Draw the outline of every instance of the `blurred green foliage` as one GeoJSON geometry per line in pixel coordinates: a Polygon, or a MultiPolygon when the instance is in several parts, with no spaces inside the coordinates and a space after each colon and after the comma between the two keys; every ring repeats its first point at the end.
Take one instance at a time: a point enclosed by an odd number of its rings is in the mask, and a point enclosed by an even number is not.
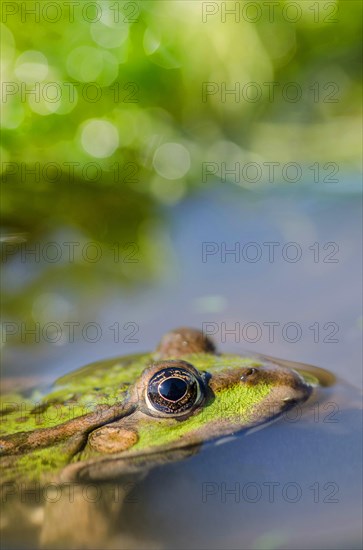
{"type": "MultiPolygon", "coordinates": [[[[267,8],[268,2],[233,2],[153,1],[137,2],[59,2],[59,10],[54,9],[54,2],[6,2],[3,8],[3,101],[3,170],[13,171],[6,162],[55,163],[69,175],[74,169],[64,163],[73,163],[76,176],[82,179],[86,162],[98,161],[103,177],[90,169],[85,178],[105,185],[118,179],[119,187],[138,189],[162,201],[173,202],[185,193],[185,186],[201,183],[201,161],[215,157],[219,142],[230,141],[240,148],[240,159],[315,161],[331,160],[332,145],[336,162],[358,163],[359,155],[360,76],[362,3],[357,1],[281,2],[272,10],[267,8]],[[177,143],[187,150],[176,150],[174,159],[157,150],[165,143],[177,143]],[[123,181],[122,175],[128,162],[137,163],[137,174],[123,181]],[[231,90],[240,85],[241,99],[236,101],[232,93],[223,98],[223,86],[231,90]],[[203,83],[214,83],[213,91],[202,98],[203,83]],[[223,9],[231,9],[239,8],[239,21],[234,14],[223,14],[223,9]],[[254,83],[258,87],[243,88],[247,83],[254,83]],[[121,175],[115,177],[115,162],[121,175]]],[[[50,166],[45,178],[58,178],[50,166]]]]}

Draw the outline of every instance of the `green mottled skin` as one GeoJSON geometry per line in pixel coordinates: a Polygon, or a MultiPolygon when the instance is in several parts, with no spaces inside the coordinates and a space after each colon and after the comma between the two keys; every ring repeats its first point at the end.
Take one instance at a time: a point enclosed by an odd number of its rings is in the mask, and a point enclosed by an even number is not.
{"type": "MultiPolygon", "coordinates": [[[[100,404],[112,405],[129,399],[130,390],[148,365],[155,360],[155,354],[141,354],[92,364],[61,378],[47,391],[35,390],[25,397],[20,394],[10,394],[2,396],[2,410],[7,413],[2,415],[1,436],[56,426],[93,410],[100,404]]],[[[229,434],[269,419],[264,415],[256,416],[265,400],[282,381],[277,377],[251,384],[241,384],[240,380],[231,383],[230,379],[224,383],[222,377],[214,388],[213,398],[208,400],[189,417],[181,419],[171,418],[156,418],[139,411],[119,419],[113,424],[136,433],[138,439],[128,448],[113,455],[131,460],[142,455],[199,444],[210,439],[229,434]]],[[[57,474],[68,464],[103,459],[103,454],[91,448],[87,441],[79,446],[75,436],[54,443],[43,448],[30,449],[3,458],[3,480],[36,479],[49,480],[57,474]]],[[[212,353],[192,353],[181,357],[200,371],[208,373],[212,382],[219,376],[237,369],[254,367],[257,372],[264,366],[263,360],[235,355],[216,355],[212,353]]]]}
{"type": "Polygon", "coordinates": [[[49,391],[36,389],[30,397],[25,398],[20,394],[11,394],[0,396],[1,408],[5,409],[9,406],[14,406],[14,412],[3,417],[0,428],[0,435],[43,428],[50,427],[90,411],[98,404],[111,404],[124,399],[127,388],[141,374],[150,358],[150,354],[137,355],[129,365],[130,358],[111,360],[96,363],[82,368],[57,380],[49,391]],[[47,410],[36,410],[42,404],[50,404],[47,410]]]}
{"type": "Polygon", "coordinates": [[[197,415],[191,417],[182,423],[166,426],[161,423],[157,424],[146,421],[139,426],[138,431],[140,439],[133,448],[133,450],[144,450],[150,448],[155,440],[161,445],[169,444],[192,433],[202,427],[208,422],[215,423],[226,420],[229,421],[237,420],[237,412],[239,419],[243,418],[247,424],[254,407],[258,405],[259,401],[268,395],[270,389],[268,385],[260,385],[252,396],[247,388],[243,388],[235,387],[223,390],[216,395],[217,399],[197,415]],[[236,405],[240,399],[243,399],[243,406],[236,405]]]}
{"type": "MultiPolygon", "coordinates": [[[[14,406],[14,411],[3,417],[0,428],[0,436],[20,431],[26,431],[38,428],[50,427],[91,410],[97,404],[111,404],[124,399],[128,385],[133,383],[152,359],[152,354],[145,354],[135,357],[134,361],[128,365],[129,358],[126,359],[126,369],[122,359],[91,364],[57,380],[49,392],[41,393],[37,388],[30,397],[25,398],[20,394],[9,394],[0,396],[2,410],[10,406],[14,406]],[[49,403],[49,409],[37,411],[37,406],[49,403]]],[[[220,357],[204,354],[186,355],[185,359],[193,364],[200,370],[206,370],[212,373],[228,366],[240,365],[256,366],[260,363],[254,359],[243,358],[239,356],[227,355],[220,357]]],[[[259,393],[254,392],[249,395],[249,400],[246,404],[246,411],[253,403],[257,403],[259,399],[259,393]]],[[[219,396],[223,399],[223,391],[219,396]]],[[[140,441],[139,448],[143,447],[140,441]]]]}

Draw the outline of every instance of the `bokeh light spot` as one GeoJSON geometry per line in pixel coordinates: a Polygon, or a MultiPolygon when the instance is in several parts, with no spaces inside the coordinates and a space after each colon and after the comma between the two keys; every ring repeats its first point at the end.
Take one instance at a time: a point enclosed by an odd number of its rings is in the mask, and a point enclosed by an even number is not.
{"type": "Polygon", "coordinates": [[[177,143],[166,143],[157,148],[154,155],[153,164],[156,171],[159,175],[167,179],[173,180],[175,179],[182,178],[187,173],[190,168],[191,163],[189,151],[182,145],[177,143]]]}
{"type": "Polygon", "coordinates": [[[48,67],[48,61],[45,55],[38,51],[32,50],[28,50],[24,52],[17,58],[15,66],[15,73],[18,79],[24,82],[41,82],[47,77],[49,68],[48,67]]]}
{"type": "Polygon", "coordinates": [[[121,45],[127,40],[128,36],[128,27],[125,23],[123,26],[120,22],[117,27],[111,27],[107,26],[101,22],[97,22],[91,26],[90,31],[93,41],[99,45],[105,48],[115,48],[121,45]]]}
{"type": "Polygon", "coordinates": [[[86,46],[82,46],[73,50],[68,56],[66,65],[68,74],[77,80],[84,82],[95,81],[103,69],[104,62],[102,52],[97,48],[86,46]]]}
{"type": "Polygon", "coordinates": [[[45,89],[42,87],[39,94],[29,95],[28,104],[31,110],[36,113],[42,116],[47,116],[56,112],[59,107],[59,103],[50,101],[44,96],[43,97],[42,93],[45,89]]]}
{"type": "Polygon", "coordinates": [[[92,156],[98,158],[105,158],[111,156],[117,148],[119,144],[119,137],[117,129],[113,124],[105,120],[91,119],[85,123],[82,130],[81,139],[82,146],[85,151],[92,156]]]}
{"type": "Polygon", "coordinates": [[[144,34],[143,43],[144,50],[147,55],[150,55],[154,53],[160,46],[161,42],[160,37],[156,35],[154,31],[149,28],[147,28],[144,34]]]}

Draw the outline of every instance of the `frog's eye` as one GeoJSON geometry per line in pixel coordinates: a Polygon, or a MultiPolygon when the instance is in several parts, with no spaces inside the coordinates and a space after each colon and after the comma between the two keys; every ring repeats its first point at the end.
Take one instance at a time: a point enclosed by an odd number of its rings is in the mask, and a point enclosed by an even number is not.
{"type": "Polygon", "coordinates": [[[204,397],[204,391],[203,384],[199,376],[192,371],[196,370],[190,365],[192,369],[180,367],[169,367],[160,369],[149,381],[146,392],[146,402],[150,412],[161,416],[168,415],[184,415],[189,413],[199,405],[204,397]]]}

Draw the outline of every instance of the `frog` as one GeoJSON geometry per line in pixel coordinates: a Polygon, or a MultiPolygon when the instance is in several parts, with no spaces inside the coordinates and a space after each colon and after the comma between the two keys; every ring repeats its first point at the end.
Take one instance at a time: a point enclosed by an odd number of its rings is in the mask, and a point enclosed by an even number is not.
{"type": "MultiPolygon", "coordinates": [[[[50,387],[29,389],[23,392],[2,395],[2,420],[0,436],[0,459],[2,471],[2,483],[8,488],[21,482],[46,484],[51,482],[60,484],[97,482],[110,483],[116,480],[133,479],[168,461],[182,460],[193,455],[204,445],[230,438],[259,426],[266,426],[287,411],[308,401],[316,387],[332,384],[331,374],[322,369],[258,354],[238,354],[220,353],[211,338],[198,329],[183,327],[166,332],[153,352],[129,355],[92,363],[59,378],[50,387]]],[[[51,547],[48,535],[45,542],[51,547]]]]}

